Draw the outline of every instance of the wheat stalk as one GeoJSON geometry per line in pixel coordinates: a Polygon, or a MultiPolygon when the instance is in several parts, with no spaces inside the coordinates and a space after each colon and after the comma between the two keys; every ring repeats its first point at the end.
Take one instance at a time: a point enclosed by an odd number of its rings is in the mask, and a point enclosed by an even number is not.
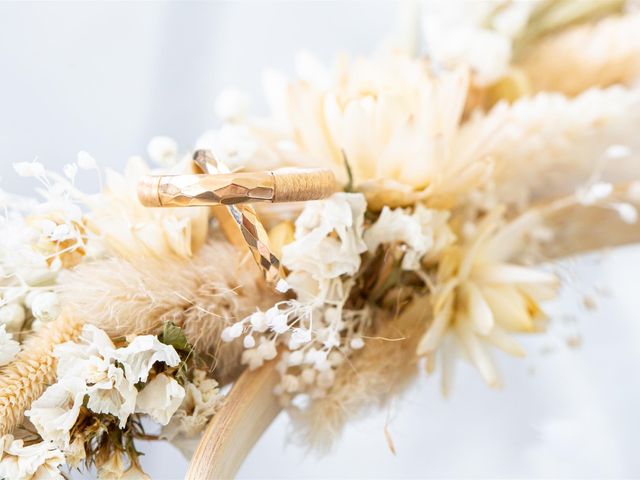
{"type": "Polygon", "coordinates": [[[0,370],[0,436],[9,433],[21,423],[25,410],[29,408],[32,402],[39,397],[47,386],[55,380],[55,360],[53,352],[55,346],[64,342],[75,339],[79,335],[84,322],[76,318],[63,314],[56,321],[46,324],[36,333],[27,339],[17,357],[12,363],[0,370]]]}

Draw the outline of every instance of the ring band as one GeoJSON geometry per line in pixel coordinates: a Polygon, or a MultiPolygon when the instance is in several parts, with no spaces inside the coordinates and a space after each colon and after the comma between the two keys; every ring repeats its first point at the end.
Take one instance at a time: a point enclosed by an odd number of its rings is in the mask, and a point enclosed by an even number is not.
{"type": "Polygon", "coordinates": [[[325,169],[283,169],[269,172],[245,172],[226,174],[201,174],[162,176],[144,176],[138,186],[138,196],[142,204],[148,207],[174,207],[231,205],[243,203],[269,202],[274,203],[303,201],[323,199],[337,191],[336,179],[332,171],[325,169]]]}

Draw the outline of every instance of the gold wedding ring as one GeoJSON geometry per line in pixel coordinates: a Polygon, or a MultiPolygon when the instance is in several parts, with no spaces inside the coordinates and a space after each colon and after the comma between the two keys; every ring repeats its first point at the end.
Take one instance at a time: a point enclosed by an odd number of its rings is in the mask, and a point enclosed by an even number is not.
{"type": "Polygon", "coordinates": [[[138,195],[142,204],[148,207],[178,207],[201,206],[230,205],[261,202],[277,203],[316,200],[325,198],[337,191],[336,179],[332,171],[325,169],[283,169],[269,172],[243,172],[237,173],[146,176],[139,182],[138,195]]]}

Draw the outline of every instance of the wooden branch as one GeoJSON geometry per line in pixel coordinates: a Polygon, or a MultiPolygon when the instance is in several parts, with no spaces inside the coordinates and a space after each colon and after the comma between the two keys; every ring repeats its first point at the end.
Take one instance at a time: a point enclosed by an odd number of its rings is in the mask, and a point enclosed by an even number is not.
{"type": "Polygon", "coordinates": [[[187,480],[226,479],[234,478],[243,461],[262,434],[281,410],[278,400],[272,391],[278,380],[278,374],[276,370],[277,359],[266,364],[258,370],[244,372],[233,386],[222,408],[213,418],[207,427],[190,464],[186,477],[187,480]]]}

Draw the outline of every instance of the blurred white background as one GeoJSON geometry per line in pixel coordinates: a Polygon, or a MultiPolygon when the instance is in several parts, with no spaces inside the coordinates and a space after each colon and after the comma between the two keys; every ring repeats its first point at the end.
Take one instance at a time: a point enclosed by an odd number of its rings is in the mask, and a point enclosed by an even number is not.
{"type": "MultiPolygon", "coordinates": [[[[14,175],[11,163],[36,158],[56,169],[73,160],[80,149],[90,152],[101,165],[121,169],[129,155],[145,153],[147,143],[153,135],[171,135],[186,151],[201,133],[214,125],[213,103],[219,90],[232,84],[250,93],[254,111],[265,111],[260,95],[260,71],[269,66],[292,72],[294,53],[307,48],[327,62],[341,49],[360,54],[372,50],[392,27],[398,4],[390,1],[348,2],[245,1],[200,3],[66,2],[0,3],[0,187],[15,192],[30,193],[33,184],[14,175]]],[[[567,261],[557,268],[573,285],[551,308],[554,319],[550,335],[525,340],[531,354],[524,362],[500,357],[506,388],[498,392],[489,390],[470,367],[459,368],[455,391],[449,399],[441,398],[436,380],[423,377],[400,401],[349,426],[331,453],[321,458],[288,441],[288,419],[282,414],[257,445],[240,472],[240,478],[591,477],[640,477],[640,458],[638,454],[640,341],[640,249],[629,248],[605,255],[567,261]],[[593,296],[599,308],[589,313],[582,304],[584,295],[593,296]],[[390,453],[384,434],[386,424],[398,453],[390,453]]],[[[145,444],[143,463],[153,479],[183,478],[187,463],[173,447],[165,444],[145,444]]]]}

